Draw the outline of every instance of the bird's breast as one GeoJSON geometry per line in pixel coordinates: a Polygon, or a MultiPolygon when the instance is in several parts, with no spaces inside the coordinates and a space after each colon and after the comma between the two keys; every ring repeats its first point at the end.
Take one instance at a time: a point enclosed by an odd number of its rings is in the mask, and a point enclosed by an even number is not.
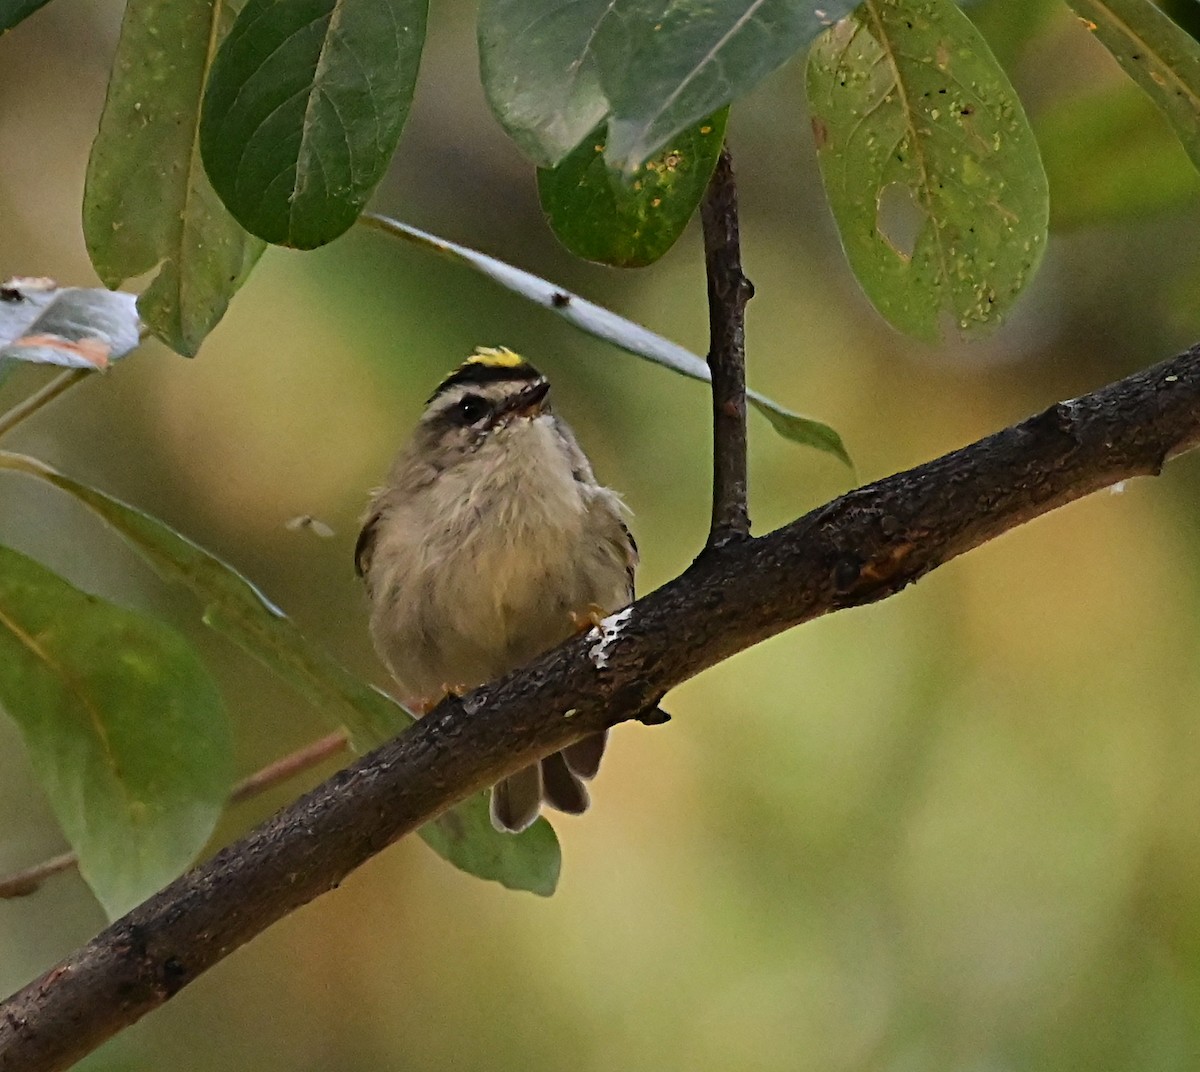
{"type": "Polygon", "coordinates": [[[528,422],[518,443],[484,445],[470,463],[443,471],[436,481],[394,505],[388,536],[383,537],[372,570],[381,569],[392,642],[389,663],[403,682],[410,652],[420,651],[422,673],[447,683],[471,685],[499,676],[566,638],[572,630],[571,615],[593,601],[588,552],[588,503],[566,457],[551,437],[554,429],[528,422]]]}

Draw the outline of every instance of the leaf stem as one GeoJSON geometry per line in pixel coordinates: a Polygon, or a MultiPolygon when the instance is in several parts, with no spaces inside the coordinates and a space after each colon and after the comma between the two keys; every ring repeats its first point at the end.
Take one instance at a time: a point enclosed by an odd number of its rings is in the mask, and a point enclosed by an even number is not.
{"type": "Polygon", "coordinates": [[[250,799],[341,752],[348,747],[349,736],[346,730],[342,729],[327,735],[287,755],[255,772],[235,785],[229,794],[229,803],[233,804],[250,799]]]}
{"type": "MultiPolygon", "coordinates": [[[[233,804],[254,798],[271,788],[345,750],[349,744],[346,730],[338,730],[307,745],[262,768],[236,784],[230,791],[228,803],[233,804]]],[[[48,877],[76,868],[79,860],[75,852],[66,852],[4,877],[0,878],[0,899],[11,899],[26,896],[36,892],[48,877]]]]}
{"type": "Polygon", "coordinates": [[[714,441],[712,517],[707,545],[710,549],[750,536],[748,505],[745,349],[745,307],[754,290],[741,268],[737,193],[730,153],[727,147],[722,150],[700,208],[704,242],[711,345],[706,359],[711,373],[714,441]]]}
{"type": "Polygon", "coordinates": [[[0,415],[0,438],[20,423],[90,374],[92,370],[76,368],[66,370],[49,381],[41,388],[4,413],[0,415]]]}
{"type": "Polygon", "coordinates": [[[0,879],[0,899],[10,899],[29,895],[39,889],[45,879],[62,872],[75,868],[78,862],[77,855],[73,852],[67,852],[46,860],[0,879]]]}

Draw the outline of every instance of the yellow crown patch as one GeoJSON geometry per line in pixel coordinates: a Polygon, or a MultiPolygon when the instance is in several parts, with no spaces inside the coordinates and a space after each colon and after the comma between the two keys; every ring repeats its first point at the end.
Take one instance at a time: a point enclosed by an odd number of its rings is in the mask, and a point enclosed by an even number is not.
{"type": "Polygon", "coordinates": [[[519,381],[530,381],[542,379],[541,374],[519,354],[505,347],[490,348],[480,347],[442,381],[429,399],[431,401],[453,386],[465,384],[478,384],[512,380],[519,381]]]}
{"type": "Polygon", "coordinates": [[[526,364],[525,359],[520,355],[506,347],[477,347],[473,354],[467,359],[467,363],[483,365],[488,367],[514,369],[526,364]]]}

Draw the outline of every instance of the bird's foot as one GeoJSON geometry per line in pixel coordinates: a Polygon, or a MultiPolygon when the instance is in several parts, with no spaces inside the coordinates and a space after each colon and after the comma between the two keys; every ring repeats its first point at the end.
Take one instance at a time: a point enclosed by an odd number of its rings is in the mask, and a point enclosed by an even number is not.
{"type": "Polygon", "coordinates": [[[406,701],[405,705],[410,712],[419,717],[428,713],[438,706],[445,700],[451,697],[460,698],[470,690],[470,686],[462,684],[443,683],[437,693],[431,696],[414,698],[406,701]]]}
{"type": "Polygon", "coordinates": [[[582,612],[570,611],[570,618],[576,634],[584,633],[594,628],[599,628],[607,613],[598,604],[592,603],[582,612]]]}

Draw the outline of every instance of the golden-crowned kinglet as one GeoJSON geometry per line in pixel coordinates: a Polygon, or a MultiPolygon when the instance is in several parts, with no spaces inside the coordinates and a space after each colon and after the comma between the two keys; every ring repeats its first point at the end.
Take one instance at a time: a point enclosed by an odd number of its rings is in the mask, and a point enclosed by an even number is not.
{"type": "MultiPolygon", "coordinates": [[[[637,552],[616,493],[600,485],[569,427],[550,411],[547,379],[511,350],[481,348],[437,386],[409,442],[398,455],[385,486],[374,493],[356,549],[356,564],[371,602],[371,632],[377,650],[399,684],[401,698],[418,710],[426,710],[450,691],[475,686],[505,674],[566,639],[595,613],[611,613],[632,601],[637,552]]],[[[583,813],[590,801],[583,781],[596,775],[607,737],[604,733],[589,736],[505,779],[491,790],[491,818],[497,829],[518,833],[535,821],[542,801],[566,813],[583,813]]]]}

